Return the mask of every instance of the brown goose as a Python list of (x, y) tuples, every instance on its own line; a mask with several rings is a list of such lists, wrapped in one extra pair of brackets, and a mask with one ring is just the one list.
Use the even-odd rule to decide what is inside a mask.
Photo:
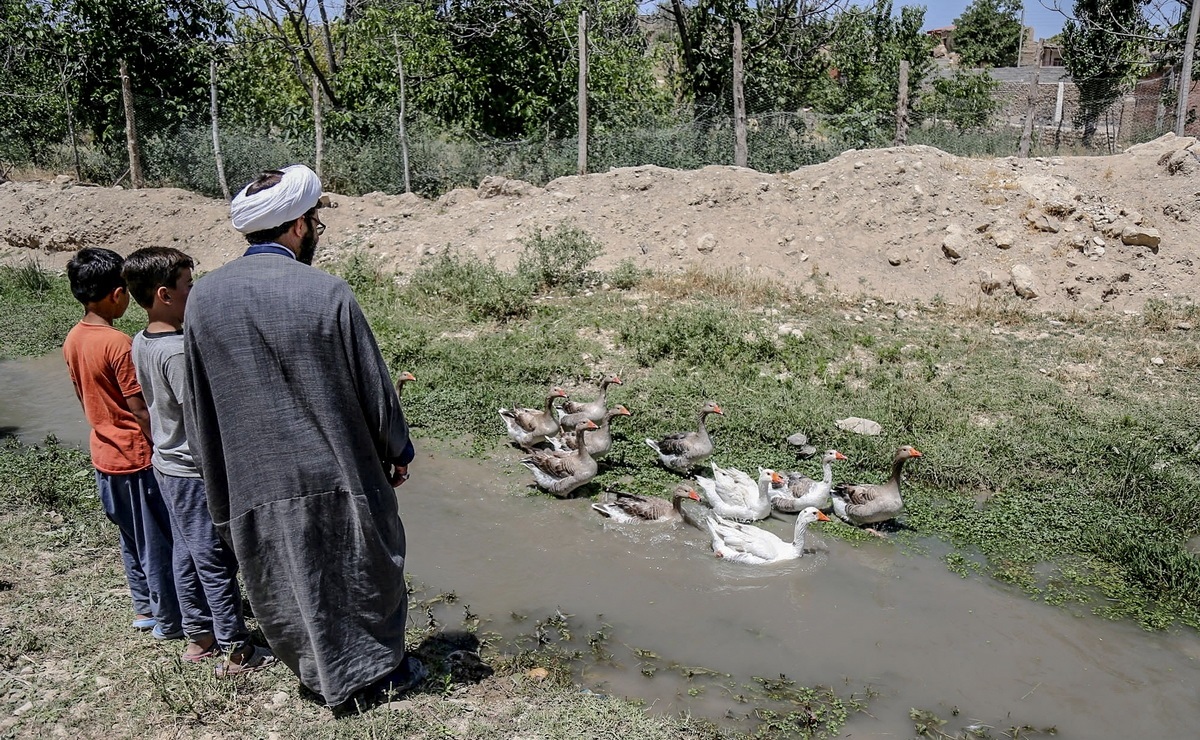
[(832, 462), (846, 460), (846, 456), (836, 450), (827, 450), (822, 457), (823, 478), (819, 481), (807, 477), (797, 472), (786, 473), (786, 487), (777, 494), (771, 494), (771, 504), (775, 510), (784, 513), (796, 513), (810, 506), (820, 509), (828, 509), (831, 503), (832, 477)]
[(572, 491), (592, 480), (598, 472), (598, 465), (588, 452), (586, 444), (583, 438), (586, 431), (598, 429), (596, 423), (586, 419), (575, 428), (577, 450), (569, 453), (550, 450), (536, 450), (521, 461), (534, 475), (537, 486), (559, 498), (567, 498)]
[(874, 524), (896, 518), (903, 510), (903, 502), (901, 494), (901, 477), (905, 462), (912, 458), (921, 457), (922, 453), (913, 447), (905, 445), (899, 448), (894, 455), (890, 479), (883, 484), (856, 484), (840, 483), (832, 489), (833, 510), (838, 517), (851, 524), (859, 526)]
[(395, 386), (398, 398), (402, 397), (403, 388), (406, 383), (416, 380), (415, 376), (409, 371), (403, 371), (398, 376), (395, 382)]
[(616, 491), (611, 492), (612, 496), (605, 501), (593, 504), (592, 508), (603, 515), (619, 522), (655, 521), (668, 522), (683, 521), (682, 504), (684, 499), (699, 501), (700, 497), (694, 489), (684, 484), (679, 484), (674, 490), (670, 501), (660, 497), (655, 497)]
[(587, 403), (568, 401), (561, 406), (559, 417), (560, 424), (563, 428), (572, 429), (581, 419), (586, 418), (598, 423), (603, 420), (608, 409), (606, 395), (609, 385), (623, 385), (622, 380), (615, 373), (604, 378), (600, 384), (599, 394), (595, 400)]
[(543, 410), (515, 407), (511, 409), (501, 408), (498, 412), (505, 424), (508, 435), (520, 446), (528, 448), (538, 444), (559, 431), (560, 427), (553, 411), (554, 401), (558, 398), (567, 398), (568, 394), (562, 389), (555, 386), (546, 399)]
[[(611, 450), (612, 440), (610, 425), (612, 419), (617, 416), (630, 416), (631, 412), (621, 404), (607, 411), (602, 420), (598, 422), (598, 430), (585, 434), (585, 443), (589, 453), (593, 458), (601, 459)], [(576, 449), (576, 437), (572, 434), (560, 434), (559, 436), (546, 439), (556, 451), (565, 452)]]
[(667, 436), (658, 441), (646, 438), (645, 443), (657, 453), (662, 464), (669, 469), (679, 472), (686, 472), (694, 465), (712, 455), (714, 447), (706, 427), (705, 418), (710, 414), (724, 415), (719, 405), (711, 400), (705, 403), (699, 411), (697, 431), (675, 433)]

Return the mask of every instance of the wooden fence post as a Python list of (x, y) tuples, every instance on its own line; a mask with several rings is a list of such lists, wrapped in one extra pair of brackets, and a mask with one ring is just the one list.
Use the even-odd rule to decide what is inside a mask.
[(395, 49), (400, 98), (399, 102), (398, 123), (398, 132), (401, 148), (404, 186), (406, 194), (411, 192), (409, 157), (406, 130), (406, 93), (405, 80), (402, 56), (397, 34), (393, 31), (393, 42)]
[(898, 93), (895, 120), (896, 127), (894, 145), (901, 146), (907, 144), (908, 122), (908, 82), (910, 63), (906, 60), (901, 60), (899, 66)]
[(226, 177), (222, 152), (220, 146), (218, 116), (218, 101), (216, 71), (217, 64), (215, 59), (210, 59), (210, 107), (213, 149), (219, 185), (226, 202), (231, 199)]
[(315, 144), (314, 163), (314, 170), (319, 179), (323, 176), (323, 154), (324, 142), (321, 103), (322, 92), (318, 76), (314, 72), (312, 80), (312, 96)]
[[(1040, 66), (1035, 65), (1032, 70), (1031, 80), (1029, 90), (1029, 98), (1027, 112), (1019, 145), (1018, 158), (1027, 158), (1030, 152), (1039, 80)], [(1040, 59), (1040, 49), (1037, 57)]]
[(588, 172), (587, 155), (588, 129), (587, 94), (588, 54), (587, 11), (580, 11), (578, 23), (578, 90), (577, 94), (578, 122), (577, 130), (578, 140), (577, 174), (582, 175)]
[(144, 183), (134, 113), (134, 103), (130, 79), (128, 74), (126, 61), (122, 58), (119, 62), (119, 70), (126, 127), (126, 136), (129, 161), (131, 183), (132, 189), (138, 189), (144, 187)]
[(743, 50), (742, 29), (740, 23), (735, 21), (733, 27), (733, 104), (735, 140), (734, 145), (734, 165), (740, 167), (746, 167), (748, 162), (747, 125), (743, 82)]

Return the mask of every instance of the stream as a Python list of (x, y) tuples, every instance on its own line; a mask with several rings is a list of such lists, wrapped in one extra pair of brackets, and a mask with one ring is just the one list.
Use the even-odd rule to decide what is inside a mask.
[[(911, 708), (926, 709), (947, 720), (946, 732), (977, 723), (992, 727), (997, 738), (1011, 726), (1053, 727), (1064, 738), (1194, 738), (1200, 713), (1200, 637), (1188, 629), (1155, 634), (1092, 616), (1086, 606), (1052, 607), (1000, 583), (976, 576), (964, 579), (949, 571), (942, 560), (946, 547), (933, 538), (905, 547), (882, 539), (855, 546), (820, 532), (838, 521), (811, 526), (810, 541), (825, 551), (777, 567), (751, 568), (714, 559), (706, 536), (685, 526), (616, 524), (592, 512), (587, 499), (561, 501), (530, 493), (516, 451), (501, 450), (487, 460), (464, 460), (419, 442), (410, 482), (397, 491), (409, 541), (408, 572), (429, 591), (452, 590), (490, 629), (507, 636), (529, 632), (535, 619), (568, 612), (579, 635), (602, 628), (610, 637), (614, 660), (585, 662), (581, 682), (598, 693), (642, 698), (659, 711), (686, 712), (715, 719), (751, 709), (732, 700), (737, 686), (754, 686), (754, 677), (786, 677), (800, 684), (830, 686), (841, 696), (871, 694), (864, 713), (852, 713), (842, 736), (858, 738), (912, 738)], [(49, 432), (68, 444), (85, 445), (88, 432), (59, 354), (0, 363), (0, 431), (36, 444)], [(668, 664), (707, 668), (725, 674), (732, 689), (704, 688)], [(791, 518), (764, 525), (790, 539)], [(660, 670), (647, 670), (647, 654), (663, 657)]]

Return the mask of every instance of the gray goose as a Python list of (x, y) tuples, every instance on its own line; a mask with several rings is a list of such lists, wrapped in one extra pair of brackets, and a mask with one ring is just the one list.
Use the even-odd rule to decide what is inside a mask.
[(697, 430), (671, 434), (657, 441), (646, 439), (645, 443), (658, 454), (660, 462), (668, 469), (679, 472), (687, 472), (691, 467), (713, 455), (714, 447), (706, 427), (706, 417), (710, 414), (724, 415), (719, 405), (715, 401), (709, 400), (700, 408), (698, 417)]
[(512, 409), (502, 408), (497, 411), (505, 423), (507, 432), (511, 439), (522, 447), (529, 448), (542, 442), (548, 437), (558, 433), (560, 426), (553, 412), (554, 401), (558, 398), (567, 398), (568, 394), (563, 389), (555, 387), (550, 392), (546, 399), (543, 409), (513, 407)]
[(796, 472), (786, 473), (786, 487), (776, 495), (771, 495), (771, 503), (775, 510), (784, 513), (796, 513), (810, 506), (820, 509), (828, 509), (831, 504), (832, 476), (832, 462), (846, 460), (846, 456), (836, 450), (825, 451), (822, 460), (823, 478), (818, 481)]
[(535, 481), (540, 488), (560, 498), (567, 498), (571, 492), (590, 481), (598, 474), (598, 464), (588, 453), (586, 443), (583, 438), (586, 431), (598, 429), (596, 423), (585, 419), (576, 428), (577, 449), (573, 452), (558, 452), (551, 450), (535, 450), (520, 462), (534, 474)]
[(395, 382), (395, 386), (398, 400), (402, 397), (403, 388), (406, 383), (416, 380), (415, 376), (409, 371), (403, 371), (398, 376)]
[(684, 484), (679, 484), (674, 490), (670, 501), (663, 498), (616, 491), (612, 491), (607, 500), (592, 505), (593, 509), (605, 516), (619, 522), (656, 521), (663, 522), (678, 522), (683, 520), (682, 503), (684, 499), (699, 501), (700, 497), (694, 489)]
[[(598, 430), (587, 433), (584, 438), (589, 453), (593, 458), (601, 459), (611, 450), (612, 440), (610, 426), (612, 419), (617, 416), (630, 416), (631, 412), (624, 405), (619, 405), (608, 410), (598, 424)], [(561, 434), (557, 437), (551, 437), (546, 439), (556, 451), (567, 452), (576, 449), (576, 437), (572, 434)]]
[(588, 402), (578, 402), (568, 401), (563, 404), (559, 416), (560, 425), (567, 429), (573, 429), (578, 422), (584, 418), (600, 423), (604, 418), (608, 409), (606, 395), (609, 385), (623, 385), (622, 381), (616, 374), (605, 377), (601, 382), (599, 388), (599, 394), (595, 400)]
[[(858, 484), (840, 483), (832, 489), (832, 502), (834, 511), (837, 516), (848, 523), (858, 526), (874, 524), (893, 519), (903, 511), (904, 506), (901, 494), (901, 480), (903, 468), (906, 461), (912, 458), (921, 457), (922, 453), (914, 447), (906, 445), (898, 448), (894, 456), (890, 478), (884, 484)], [(872, 533), (879, 534), (875, 530), (871, 529)]]

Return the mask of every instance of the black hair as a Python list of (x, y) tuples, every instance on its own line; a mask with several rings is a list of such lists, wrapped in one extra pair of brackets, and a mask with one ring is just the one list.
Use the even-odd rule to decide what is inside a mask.
[(100, 301), (114, 290), (126, 285), (122, 274), (123, 258), (115, 252), (105, 248), (85, 248), (78, 251), (67, 264), (67, 272), (72, 293), (79, 302), (85, 305)]
[(122, 272), (130, 293), (141, 307), (148, 309), (152, 307), (155, 293), (159, 287), (174, 287), (184, 269), (194, 268), (194, 259), (177, 249), (169, 247), (145, 247), (134, 252), (126, 258)]

